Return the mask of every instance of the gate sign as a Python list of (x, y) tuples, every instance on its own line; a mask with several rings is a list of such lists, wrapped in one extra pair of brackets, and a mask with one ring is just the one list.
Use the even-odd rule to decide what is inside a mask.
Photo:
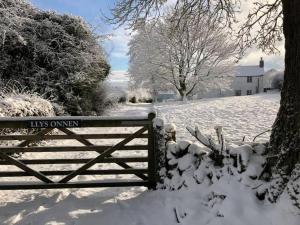
[(31, 120), (33, 121), (28, 121), (28, 127), (31, 128), (65, 128), (80, 127), (81, 123), (80, 124), (80, 120)]

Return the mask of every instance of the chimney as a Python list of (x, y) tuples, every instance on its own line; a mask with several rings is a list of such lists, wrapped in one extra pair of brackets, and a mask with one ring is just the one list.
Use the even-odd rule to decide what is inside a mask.
[(259, 62), (259, 66), (260, 68), (264, 68), (264, 61), (262, 57), (261, 58)]

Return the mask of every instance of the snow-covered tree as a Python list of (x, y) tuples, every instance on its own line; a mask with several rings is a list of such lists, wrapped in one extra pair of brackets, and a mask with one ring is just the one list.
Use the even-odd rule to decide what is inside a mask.
[(99, 99), (98, 85), (107, 75), (109, 71), (109, 66), (106, 61), (104, 51), (99, 44), (98, 37), (93, 33), (88, 25), (81, 18), (68, 15), (62, 15), (52, 12), (47, 12), (36, 9), (24, 0), (0, 0), (0, 77), (4, 80), (15, 80), (30, 90), (36, 91), (44, 97), (64, 106), (67, 113), (74, 115), (90, 114), (97, 111), (97, 107), (95, 104), (95, 99)]
[(230, 39), (228, 34), (218, 25), (218, 21), (213, 17), (206, 16), (199, 11), (191, 16), (184, 18), (179, 21), (173, 20), (174, 14), (170, 13), (167, 17), (154, 23), (149, 23), (136, 29), (137, 33), (133, 37), (129, 45), (130, 65), (129, 72), (136, 84), (150, 88), (154, 92), (158, 90), (172, 88), (178, 91), (182, 99), (194, 94), (201, 84), (209, 79), (221, 76), (231, 72), (231, 67), (236, 55), (236, 44)]

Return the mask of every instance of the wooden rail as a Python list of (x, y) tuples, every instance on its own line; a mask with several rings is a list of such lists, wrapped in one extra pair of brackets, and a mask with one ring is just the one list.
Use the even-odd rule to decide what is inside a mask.
[[(135, 118), (124, 117), (53, 117), (0, 118), (0, 129), (8, 129), (13, 131), (20, 130), (23, 134), (3, 134), (4, 132), (0, 135), (0, 190), (39, 189), (66, 188), (82, 188), (103, 187), (126, 186), (146, 186), (149, 188), (155, 188), (156, 184), (156, 172), (155, 165), (153, 119), (155, 118), (155, 114), (151, 113), (146, 117), (133, 117)], [(104, 133), (83, 134), (75, 133), (83, 129), (91, 127), (127, 127), (135, 130), (130, 133), (121, 133), (119, 132), (111, 134)], [(123, 179), (125, 178), (95, 180), (98, 176), (115, 175), (122, 175), (132, 174), (133, 179)], [(57, 145), (57, 143), (53, 146), (48, 146), (51, 140), (61, 143), (65, 140), (73, 140), (82, 146)], [(112, 140), (114, 139), (118, 142), (116, 144), (108, 145), (99, 145), (95, 144), (90, 140)], [(78, 151), (84, 155), (94, 151), (93, 157), (74, 157)], [(116, 157), (114, 154), (116, 151), (126, 153), (126, 157)], [(91, 168), (95, 165), (105, 164), (107, 169), (99, 169)], [(144, 142), (141, 144), (128, 144), (136, 139)], [(84, 181), (77, 181), (75, 178), (79, 176), (86, 176)], [(19, 168), (17, 170), (9, 171), (7, 166)], [(34, 182), (27, 177), (33, 177), (39, 181)], [(117, 164), (118, 168), (107, 166), (111, 164)], [(144, 154), (137, 156), (137, 152), (144, 152)], [(49, 158), (50, 153), (55, 156), (55, 158)], [(59, 168), (60, 165), (65, 165), (64, 169)], [(61, 152), (64, 152), (64, 156), (59, 156)], [(134, 167), (127, 163), (134, 163)], [(44, 141), (42, 145), (37, 143)], [(22, 182), (20, 178), (26, 179)], [(15, 181), (10, 181), (12, 177)], [(50, 166), (50, 169), (44, 167)]]

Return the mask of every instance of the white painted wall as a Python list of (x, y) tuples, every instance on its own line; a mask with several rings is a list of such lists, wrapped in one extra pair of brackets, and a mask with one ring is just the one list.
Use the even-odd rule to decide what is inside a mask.
[(210, 98), (226, 97), (230, 96), (234, 96), (235, 94), (233, 90), (228, 88), (229, 89), (215, 88), (213, 89), (207, 90), (202, 93), (196, 94), (198, 95), (193, 96), (193, 99)]
[[(252, 90), (252, 94), (260, 93), (263, 92), (263, 76), (256, 77), (252, 77), (252, 82), (250, 83), (247, 82), (247, 77), (245, 76), (241, 77), (235, 77), (234, 81), (233, 82), (233, 87), (234, 91), (239, 90), (241, 90), (241, 95), (247, 95), (247, 90)], [(257, 93), (257, 89), (258, 87), (258, 91)]]

